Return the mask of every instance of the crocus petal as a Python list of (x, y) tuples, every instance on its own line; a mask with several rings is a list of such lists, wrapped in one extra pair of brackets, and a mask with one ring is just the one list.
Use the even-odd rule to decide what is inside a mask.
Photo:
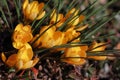
[(1, 57), (3, 62), (7, 61), (6, 60), (6, 57), (4, 53), (2, 51)]
[(88, 56), (89, 59), (99, 60), (103, 60), (107, 59), (107, 56)]
[(21, 31), (21, 30), (23, 26), (23, 24), (21, 23), (16, 26), (14, 31)]
[(88, 27), (88, 23), (87, 25), (81, 26), (80, 27), (75, 30), (77, 31), (82, 31)]
[(88, 46), (80, 46), (81, 51), (87, 51), (88, 50)]
[[(82, 65), (87, 61), (83, 58), (86, 58), (86, 53), (83, 49), (82, 51), (80, 47), (73, 47), (71, 48), (67, 48), (62, 56), (62, 61), (65, 62), (69, 63), (70, 64), (78, 65)], [(67, 57), (68, 57), (68, 58), (67, 59)], [(70, 57), (70, 58), (69, 59), (69, 57)]]
[[(107, 47), (103, 44), (106, 44), (102, 42), (100, 43), (96, 43), (98, 42), (94, 41), (91, 46), (90, 46), (88, 50), (91, 51), (102, 51)], [(102, 47), (102, 45), (103, 45), (103, 46)]]
[(44, 3), (42, 1), (39, 5), (39, 10), (42, 10), (44, 6)]
[(57, 14), (55, 13), (51, 18), (51, 22), (49, 23), (54, 23), (59, 21), (62, 20), (63, 16), (63, 14)]
[(31, 27), (30, 25), (26, 25), (20, 29), (26, 32), (30, 32), (31, 33), (32, 32)]
[(33, 62), (32, 67), (36, 65), (38, 63), (39, 59), (40, 58), (34, 58)]
[(24, 10), (27, 6), (29, 2), (28, 0), (24, 0), (23, 7)]
[(75, 26), (76, 25), (79, 23), (79, 16), (77, 16), (71, 20), (69, 20), (71, 21), (67, 24)]
[(24, 69), (31, 68), (33, 63), (33, 61), (31, 60), (27, 62), (23, 65), (22, 69)]
[(12, 67), (16, 64), (17, 60), (17, 54), (11, 54), (13, 55), (9, 56), (6, 62), (7, 65), (11, 67)]
[(79, 18), (79, 22), (82, 22), (85, 18), (85, 16), (84, 15), (80, 15)]
[(43, 11), (44, 3), (40, 3), (40, 5), (38, 1), (33, 1), (29, 3), (28, 1), (25, 1), (23, 5), (23, 11), (24, 17), (27, 23), (27, 21), (33, 21), (34, 19), (38, 19), (37, 20), (42, 18), (45, 14), (45, 11)]
[(53, 40), (54, 38), (55, 45), (59, 45), (63, 44), (64, 35), (65, 34), (59, 31), (56, 31), (54, 35), (53, 36)]
[(20, 42), (13, 42), (12, 44), (14, 48), (19, 49), (23, 47), (24, 45), (24, 43)]
[[(97, 43), (95, 40), (89, 48), (88, 51), (101, 51), (105, 50), (106, 46), (104, 44), (106, 43)], [(88, 56), (88, 58), (98, 60), (104, 60), (108, 57), (106, 56)], [(103, 45), (103, 46), (102, 47), (102, 45)], [(94, 53), (93, 52), (93, 54), (94, 54)], [(98, 54), (99, 54), (99, 53), (98, 52)]]
[(16, 64), (15, 66), (18, 70), (22, 69), (23, 65), (23, 61), (20, 59), (19, 59)]
[(38, 15), (37, 20), (41, 19), (43, 16), (44, 18), (45, 12), (44, 10), (43, 12)]
[(23, 46), (20, 50), (19, 48), (18, 55), (18, 59), (20, 59), (24, 61), (22, 62), (27, 62), (32, 59), (33, 55), (33, 52), (31, 46), (27, 43), (26, 42), (25, 46)]
[(13, 43), (13, 47), (17, 49), (19, 49), (24, 46), (24, 44), (31, 41), (33, 37), (31, 29), (31, 26), (29, 25), (22, 26), (24, 25), (20, 23), (20, 24), (17, 25), (13, 33), (12, 37)]
[[(76, 16), (78, 14), (79, 10), (77, 10), (75, 8), (73, 8), (66, 14), (66, 17), (70, 17), (73, 14), (73, 16)], [(74, 14), (73, 13), (74, 13)]]

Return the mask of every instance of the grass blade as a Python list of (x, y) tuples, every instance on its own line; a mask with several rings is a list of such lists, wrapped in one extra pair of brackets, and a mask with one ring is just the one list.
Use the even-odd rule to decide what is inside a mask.
[(8, 27), (10, 27), (9, 23), (8, 22), (4, 12), (1, 8), (0, 6), (0, 11), (2, 14), (2, 16)]
[(3, 0), (4, 3), (8, 11), (8, 16), (9, 14), (10, 20), (11, 27), (13, 30), (12, 18), (11, 13), (6, 0)]

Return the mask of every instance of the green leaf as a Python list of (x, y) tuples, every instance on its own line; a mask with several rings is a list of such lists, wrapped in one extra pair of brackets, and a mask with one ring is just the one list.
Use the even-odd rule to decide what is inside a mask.
[(8, 22), (4, 12), (0, 6), (0, 11), (2, 14), (2, 16), (8, 27), (10, 27), (9, 23)]
[(67, 44), (57, 45), (50, 48), (45, 49), (41, 50), (41, 49), (34, 52), (37, 54), (50, 50), (60, 48), (68, 48), (81, 46), (86, 46), (88, 44), (79, 44), (77, 43), (73, 45), (73, 43), (70, 44), (70, 43)]
[(89, 29), (89, 30), (81, 34), (81, 41), (91, 37), (92, 35), (96, 33), (99, 29), (103, 27), (103, 25), (110, 21), (117, 13), (115, 13), (109, 18), (105, 19), (105, 18), (101, 20), (94, 25), (90, 28)]
[(10, 18), (10, 22), (11, 26), (10, 26), (12, 30), (13, 28), (13, 26), (11, 13), (6, 0), (3, 0), (3, 2), (5, 5), (8, 11), (8, 14)]
[(99, 8), (97, 8), (94, 10), (93, 11), (93, 12), (86, 14), (87, 16), (86, 17), (86, 21), (88, 19), (93, 15), (94, 15), (102, 10), (106, 8), (113, 3), (117, 1), (118, 0), (112, 0), (103, 6)]
[[(114, 56), (114, 58), (116, 54), (117, 56), (115, 57), (120, 57), (119, 55), (120, 51), (120, 49), (113, 49), (115, 50), (110, 50), (98, 51), (91, 51), (89, 52), (88, 50), (87, 55), (90, 56), (112, 56), (110, 57)], [(114, 55), (109, 55), (112, 54)]]
[(15, 7), (17, 14), (18, 20), (20, 20), (21, 12), (20, 13), (20, 8), (18, 2), (20, 3), (21, 0), (17, 0), (17, 3), (16, 0), (13, 0), (15, 5)]

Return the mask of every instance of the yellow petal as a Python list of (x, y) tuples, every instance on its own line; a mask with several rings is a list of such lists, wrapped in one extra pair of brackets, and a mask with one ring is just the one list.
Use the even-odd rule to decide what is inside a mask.
[(29, 1), (28, 0), (24, 0), (23, 7), (23, 11), (28, 5)]
[(30, 20), (34, 20), (37, 16), (40, 10), (38, 9), (38, 5), (39, 5), (38, 1), (32, 1), (34, 2), (30, 3), (31, 8), (30, 11), (29, 16), (28, 16)]
[[(78, 15), (79, 10), (77, 10), (74, 8), (73, 8), (66, 14), (65, 18), (67, 19), (71, 17), (74, 17)], [(76, 21), (78, 22), (75, 22), (75, 20), (74, 20), (73, 24), (74, 22), (76, 23), (80, 22), (79, 21), (79, 17), (76, 17)], [(70, 22), (69, 25), (71, 22), (72, 21), (73, 21), (73, 18)]]
[[(89, 51), (101, 51), (105, 50), (106, 46), (104, 44), (106, 43), (100, 42), (102, 43), (97, 43), (95, 40), (89, 48)], [(102, 45), (103, 45), (103, 46), (102, 47)]]
[(56, 10), (54, 9), (51, 14), (50, 17), (51, 19), (55, 14), (56, 16)]
[(14, 31), (21, 31), (21, 30), (23, 26), (23, 24), (21, 23), (16, 26)]
[(79, 23), (79, 17), (77, 16), (71, 20), (68, 24), (71, 25), (75, 26), (76, 25)]
[(31, 33), (31, 26), (29, 25), (25, 25), (22, 29), (24, 30), (22, 31), (29, 32)]
[(62, 15), (64, 14), (57, 14), (55, 13), (51, 18), (51, 19), (50, 23), (54, 23), (62, 20), (64, 16)]
[(23, 26), (23, 23), (22, 25), (21, 23), (17, 25), (12, 36), (13, 43), (13, 47), (19, 49), (26, 43), (30, 41), (33, 37), (31, 29), (31, 26), (29, 25)]
[[(103, 44), (106, 44), (102, 42), (100, 43), (96, 43), (98, 42), (94, 41), (91, 46), (90, 46), (88, 50), (91, 51), (101, 51), (105, 50), (106, 46)], [(106, 56), (89, 56), (87, 57), (93, 59), (98, 60), (104, 60), (108, 57)], [(100, 54), (99, 52), (98, 54)], [(105, 46), (102, 46), (103, 45)], [(94, 53), (93, 52), (93, 54), (94, 54)], [(101, 53), (101, 55), (102, 55), (102, 54)]]
[(63, 61), (68, 63), (77, 65), (81, 65), (85, 63), (85, 59), (84, 59), (86, 56), (86, 54), (84, 50), (82, 52), (80, 48), (81, 47), (73, 47), (71, 48), (67, 48), (65, 51), (64, 56), (62, 56), (63, 58), (66, 57), (78, 57), (76, 58), (70, 58), (66, 59), (68, 58), (64, 59), (63, 60)]
[[(55, 32), (56, 28), (55, 26), (52, 26), (51, 28), (49, 28), (52, 25), (44, 26), (42, 27), (42, 29), (40, 30), (40, 34), (43, 33), (45, 30), (47, 30), (46, 32), (45, 32), (44, 35), (45, 33), (48, 33), (50, 34), (53, 35), (54, 32)], [(48, 28), (49, 28), (49, 29)], [(48, 29), (48, 30), (47, 29)]]
[(13, 55), (9, 56), (6, 62), (7, 65), (11, 67), (13, 67), (16, 63), (18, 59), (17, 56), (17, 54), (11, 54)]
[(65, 34), (64, 33), (60, 31), (56, 31), (53, 36), (54, 42), (53, 46), (54, 44), (54, 46), (63, 44), (67, 43), (64, 41), (64, 36)]
[(29, 3), (26, 9), (24, 9), (26, 10), (22, 12), (24, 12), (24, 16), (28, 19), (33, 20), (36, 18), (37, 15), (35, 14), (38, 14), (38, 11), (37, 13), (33, 13), (36, 15), (35, 18), (32, 14), (31, 16), (31, 12), (33, 15), (32, 11), (34, 8), (33, 7), (39, 3), (36, 1), (32, 1), (34, 2)]
[(2, 51), (1, 55), (2, 61), (5, 62), (6, 61), (6, 57)]
[(24, 64), (23, 65), (22, 69), (24, 69), (31, 68), (33, 63), (33, 61), (31, 60), (29, 61)]
[(44, 3), (42, 1), (39, 5), (39, 11), (43, 9), (44, 5)]
[[(62, 57), (63, 59), (62, 60), (63, 62), (66, 62), (73, 65), (82, 65), (85, 64), (86, 60), (84, 59), (86, 57), (86, 54), (85, 51), (79, 51), (77, 54), (75, 53), (73, 54), (73, 52), (70, 52), (69, 55), (66, 55), (66, 53), (63, 54)], [(71, 57), (71, 58), (65, 58), (65, 57)], [(76, 56), (77, 58), (75, 58)], [(70, 53), (72, 53), (70, 54)], [(73, 58), (72, 57), (73, 57)], [(65, 58), (65, 59), (64, 58)]]
[(39, 59), (40, 58), (34, 58), (33, 62), (32, 67), (36, 65), (38, 63)]
[(12, 44), (14, 48), (19, 49), (23, 47), (24, 45), (24, 43), (20, 42), (13, 42)]
[(79, 22), (82, 22), (85, 18), (85, 16), (84, 15), (80, 15), (79, 18)]
[(19, 48), (18, 55), (18, 59), (24, 60), (23, 61), (23, 62), (27, 62), (32, 59), (33, 55), (33, 52), (31, 47), (27, 42), (20, 50)]
[[(23, 12), (25, 20), (27, 21), (31, 20), (32, 22), (34, 19), (38, 19), (37, 20), (42, 18), (45, 14), (45, 11), (43, 12), (44, 3), (40, 3), (40, 5), (38, 1), (33, 1), (30, 3), (26, 1), (25, 1), (23, 5)], [(26, 4), (27, 4), (27, 5), (26, 6)], [(40, 13), (40, 14), (39, 15), (39, 13)]]
[(45, 11), (44, 11), (38, 15), (37, 20), (42, 18), (45, 14)]
[(23, 65), (23, 61), (21, 59), (19, 60), (18, 60), (15, 66), (18, 70), (22, 69)]
[(98, 60), (103, 60), (107, 59), (107, 56), (88, 56), (88, 58)]
[(80, 46), (81, 51), (87, 51), (88, 50), (88, 46)]
[[(35, 37), (34, 36), (30, 43), (33, 43), (34, 42), (33, 46), (35, 49), (36, 47), (41, 46), (41, 38), (38, 38), (39, 37), (39, 34), (36, 34)], [(38, 38), (38, 39), (37, 38)], [(36, 40), (37, 39), (37, 40)], [(35, 40), (36, 40), (36, 41)], [(35, 42), (34, 41), (35, 41)]]
[(77, 10), (74, 8), (73, 8), (66, 14), (70, 16), (71, 14), (75, 14), (72, 16), (76, 16), (78, 14), (79, 10)]
[(75, 30), (79, 31), (82, 31), (88, 27), (88, 24), (84, 26), (81, 26)]

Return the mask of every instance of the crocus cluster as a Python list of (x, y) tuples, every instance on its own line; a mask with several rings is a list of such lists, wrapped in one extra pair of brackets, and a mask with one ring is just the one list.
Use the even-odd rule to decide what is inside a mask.
[[(38, 33), (33, 36), (31, 28), (32, 27), (30, 24), (27, 23), (30, 23), (34, 20), (39, 20), (43, 18), (45, 14), (45, 12), (43, 8), (44, 7), (44, 3), (40, 3), (37, 1), (33, 1), (29, 3), (29, 0), (24, 0), (23, 6), (22, 9), (24, 17), (24, 19), (27, 24), (23, 23), (19, 23), (15, 28), (12, 37), (12, 43), (14, 48), (18, 50), (16, 53), (12, 54), (7, 58), (3, 52), (1, 56), (4, 63), (11, 67), (14, 67), (19, 70), (21, 69), (25, 69), (30, 68), (34, 66), (38, 63), (39, 59), (34, 53), (33, 48), (38, 48), (36, 49), (45, 48), (51, 48), (55, 46), (58, 46), (70, 43), (75, 43), (80, 42), (80, 35), (82, 34), (79, 32), (85, 30), (88, 26), (88, 24), (81, 26), (76, 26), (84, 21), (85, 17), (84, 15), (79, 15), (79, 10), (73, 8), (66, 13), (66, 15), (65, 15), (61, 13), (57, 13), (57, 10), (54, 9), (49, 18), (49, 24), (47, 25), (41, 26), (41, 27)], [(77, 46), (73, 46), (76, 44), (72, 44), (70, 45), (75, 47), (70, 47), (58, 48), (51, 52), (62, 51), (64, 52), (61, 57), (60, 56), (61, 61), (71, 64), (76, 65), (81, 65), (85, 64), (86, 60), (87, 59), (104, 60), (106, 59), (106, 56), (89, 56), (87, 55), (87, 51), (101, 51), (105, 50), (106, 46), (99, 46), (104, 44), (106, 43), (98, 43), (95, 41), (92, 42), (94, 43), (89, 46), (87, 45)], [(66, 27), (63, 27), (64, 26)]]
[[(32, 39), (33, 37), (31, 27), (30, 25), (24, 25), (23, 23), (19, 23), (15, 28), (12, 36), (12, 41), (13, 41), (12, 43), (14, 48), (18, 50), (17, 52), (11, 55), (7, 58), (4, 53), (4, 51), (1, 55), (3, 62), (10, 67), (14, 67), (18, 70), (30, 68), (34, 66), (38, 63), (39, 60), (40, 59), (35, 56), (34, 55), (33, 49), (32, 48), (30, 44), (29, 43)], [(34, 1), (29, 3), (29, 0), (24, 0), (24, 2), (22, 8), (23, 13), (25, 22), (29, 23), (30, 22), (31, 22), (36, 19), (38, 20), (42, 18), (45, 14), (45, 11), (43, 11), (44, 3), (38, 3), (38, 1)], [(34, 60), (33, 58), (34, 56)]]
[[(85, 17), (84, 15), (78, 15), (79, 12), (80, 11), (74, 8), (72, 9), (65, 15), (61, 13), (57, 14), (55, 9), (54, 11), (53, 9), (53, 13), (52, 11), (50, 18), (50, 23), (48, 25), (44, 26), (42, 26), (42, 27), (39, 31), (39, 33), (34, 36), (31, 42), (31, 43), (35, 43), (33, 45), (34, 48), (50, 48), (56, 46), (58, 46), (70, 43), (80, 42), (80, 38), (77, 38), (82, 34), (79, 32), (85, 29), (88, 27), (88, 24), (84, 25), (85, 26), (80, 26), (77, 28), (75, 27), (79, 24), (83, 22), (82, 21), (86, 18)], [(53, 51), (62, 51), (64, 52), (62, 56), (61, 57), (61, 61), (66, 62), (70, 64), (79, 65), (85, 64), (86, 60), (86, 59), (90, 58), (88, 59), (105, 60), (106, 58), (106, 56), (87, 56), (87, 51), (103, 51), (105, 48), (105, 46), (99, 46), (102, 45), (106, 44), (104, 43), (98, 43), (95, 41), (92, 42), (94, 43), (89, 46), (87, 45), (81, 46), (77, 46), (68, 48), (64, 47), (66, 48), (58, 48)], [(64, 30), (59, 30), (64, 23), (69, 19), (71, 18), (69, 17), (72, 17), (71, 20), (69, 20), (65, 26), (66, 26)], [(71, 44), (71, 46), (74, 45), (76, 44)], [(44, 33), (44, 34), (41, 33), (45, 32)], [(43, 34), (42, 35), (42, 36), (39, 35)], [(97, 49), (94, 49), (95, 48)]]
[(32, 49), (32, 48), (28, 42), (33, 38), (31, 31), (31, 29), (30, 25), (28, 25), (22, 26), (24, 25), (20, 23), (20, 24), (17, 25), (13, 33), (12, 39), (13, 41), (13, 47), (19, 50), (17, 51), (19, 52), (12, 54), (12, 55), (8, 57), (8, 60), (4, 54), (3, 52), (2, 54), (2, 58), (3, 62), (5, 62), (8, 66), (13, 67), (15, 67), (17, 70), (30, 68), (34, 66), (39, 60), (39, 58), (35, 57), (36, 58), (32, 59), (33, 57), (33, 53), (34, 53)]

